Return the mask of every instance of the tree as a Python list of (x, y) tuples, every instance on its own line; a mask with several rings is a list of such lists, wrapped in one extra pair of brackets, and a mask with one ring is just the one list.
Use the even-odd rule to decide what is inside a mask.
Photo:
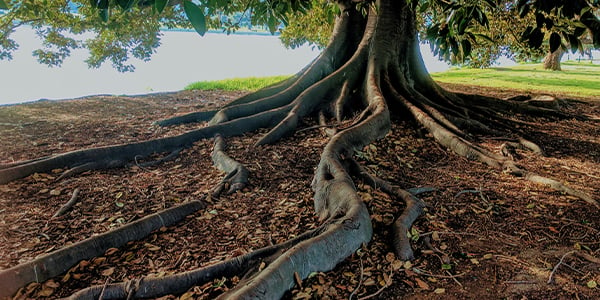
[[(412, 224), (422, 212), (424, 204), (417, 196), (418, 192), (409, 192), (371, 174), (354, 159), (355, 152), (377, 139), (385, 138), (395, 117), (408, 117), (427, 130), (434, 141), (469, 160), (478, 161), (533, 182), (551, 186), (558, 191), (580, 198), (596, 207), (600, 207), (591, 196), (548, 177), (531, 172), (520, 166), (509, 155), (516, 146), (542, 154), (542, 149), (523, 134), (509, 114), (525, 114), (554, 118), (574, 117), (547, 106), (547, 101), (524, 101), (520, 98), (504, 100), (483, 96), (449, 92), (434, 82), (426, 70), (419, 49), (417, 12), (429, 11), (431, 17), (424, 20), (441, 56), (467, 57), (477, 36), (470, 29), (476, 24), (488, 26), (487, 11), (496, 6), (513, 2), (477, 1), (343, 1), (336, 2), (339, 9), (330, 42), (317, 59), (290, 79), (242, 97), (215, 111), (199, 112), (159, 121), (158, 125), (165, 126), (186, 122), (208, 122), (207, 126), (180, 135), (134, 143), (86, 149), (3, 165), (0, 171), (0, 184), (38, 173), (67, 167), (60, 179), (86, 171), (121, 167), (155, 153), (171, 153), (156, 163), (177, 155), (179, 151), (202, 139), (215, 138), (213, 157), (215, 165), (228, 173), (214, 193), (233, 193), (247, 184), (248, 173), (244, 166), (227, 155), (223, 139), (264, 128), (269, 130), (256, 144), (274, 143), (296, 132), (299, 125), (310, 116), (316, 118), (332, 137), (323, 149), (312, 183), (315, 211), (322, 223), (318, 228), (279, 244), (271, 246), (204, 268), (179, 274), (92, 287), (78, 292), (74, 298), (103, 297), (111, 298), (152, 297), (185, 291), (191, 286), (225, 276), (245, 274), (243, 281), (224, 296), (235, 298), (278, 298), (299, 279), (306, 278), (312, 272), (330, 270), (372, 238), (372, 227), (368, 209), (357, 193), (352, 175), (406, 203), (406, 208), (393, 224), (393, 248), (399, 260), (413, 259), (413, 251), (407, 234)], [(202, 206), (194, 201), (139, 220), (121, 228), (81, 242), (0, 273), (0, 291), (9, 296), (17, 288), (33, 280), (43, 280), (61, 273), (83, 256), (100, 253), (166, 224), (172, 224)], [(289, 13), (308, 10), (308, 1), (228, 1), (214, 0), (199, 3), (174, 1), (173, 19), (180, 20), (181, 6), (194, 28), (202, 35), (211, 26), (218, 26), (220, 21), (209, 18), (252, 9), (253, 22), (265, 24), (274, 32), (280, 21), (287, 23)], [(136, 20), (135, 14), (165, 8), (165, 1), (141, 2), (134, 8), (129, 1), (93, 1), (91, 6), (79, 7), (88, 20), (101, 16), (100, 21), (91, 21), (102, 36)], [(599, 8), (598, 1), (517, 1), (517, 7), (567, 17), (581, 13), (580, 21), (591, 33), (596, 43), (600, 42), (597, 18), (586, 13)], [(60, 26), (54, 17), (63, 16), (64, 5), (52, 10), (39, 9), (25, 20), (44, 30), (44, 24)], [(506, 140), (502, 156), (478, 143), (479, 136), (491, 136)], [(527, 40), (534, 46), (541, 46), (541, 26), (526, 29)], [(10, 25), (20, 20), (9, 11), (7, 15)], [(110, 12), (120, 10), (131, 11), (129, 15)], [(109, 49), (120, 54), (115, 57), (123, 57), (123, 50)], [(112, 17), (124, 23), (113, 24)], [(11, 6), (17, 11), (26, 6)], [(54, 16), (49, 21), (44, 14)]]

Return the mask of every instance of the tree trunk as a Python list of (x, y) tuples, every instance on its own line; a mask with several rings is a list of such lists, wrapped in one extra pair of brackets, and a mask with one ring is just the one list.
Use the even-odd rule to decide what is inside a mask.
[(564, 53), (564, 52), (560, 46), (558, 49), (551, 53), (548, 53), (543, 60), (543, 65), (545, 70), (561, 71), (561, 67), (560, 62)]
[[(36, 173), (66, 167), (70, 168), (69, 175), (92, 169), (118, 167), (154, 152), (172, 152), (188, 146), (198, 140), (218, 136), (218, 146), (223, 144), (222, 139), (265, 127), (270, 129), (257, 143), (273, 143), (295, 132), (300, 120), (311, 116), (334, 127), (343, 122), (339, 129), (330, 131), (332, 137), (324, 148), (312, 183), (315, 211), (323, 223), (319, 228), (282, 244), (254, 251), (241, 257), (215, 265), (219, 272), (206, 268), (157, 279), (137, 280), (132, 283), (113, 284), (81, 290), (73, 298), (97, 297), (101, 293), (118, 297), (158, 297), (210, 281), (221, 276), (246, 275), (237, 287), (224, 294), (222, 298), (277, 298), (311, 273), (330, 270), (371, 239), (372, 225), (367, 207), (357, 193), (352, 175), (388, 193), (406, 207), (392, 226), (393, 237), (392, 246), (399, 260), (413, 259), (413, 252), (407, 233), (415, 219), (421, 214), (424, 204), (412, 194), (366, 172), (352, 156), (376, 139), (384, 138), (390, 129), (393, 116), (410, 116), (421, 126), (428, 130), (435, 141), (459, 155), (482, 162), (528, 180), (548, 185), (564, 193), (576, 196), (594, 205), (599, 205), (590, 196), (570, 188), (557, 181), (529, 172), (518, 166), (514, 161), (476, 143), (475, 134), (493, 136), (514, 137), (512, 143), (525, 149), (539, 148), (533, 143), (519, 137), (518, 126), (502, 116), (526, 113), (547, 116), (565, 116), (555, 110), (532, 106), (522, 102), (448, 92), (435, 83), (426, 70), (420, 51), (417, 37), (415, 1), (379, 0), (368, 6), (365, 14), (357, 9), (352, 0), (338, 1), (342, 12), (337, 19), (331, 42), (319, 57), (290, 80), (238, 99), (216, 112), (183, 116), (160, 122), (164, 125), (211, 119), (206, 126), (177, 136), (130, 144), (88, 149), (12, 164), (0, 170), (0, 184)], [(230, 185), (229, 193), (247, 183), (242, 166), (224, 153), (224, 146), (214, 148), (215, 163), (231, 174), (223, 180)], [(234, 184), (242, 181), (231, 181), (237, 174), (242, 174), (244, 184)], [(263, 269), (255, 267), (266, 263)]]

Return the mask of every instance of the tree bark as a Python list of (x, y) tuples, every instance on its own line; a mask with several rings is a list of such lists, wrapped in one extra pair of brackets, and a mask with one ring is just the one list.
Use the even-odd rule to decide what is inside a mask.
[(543, 62), (544, 69), (549, 70), (557, 71), (561, 71), (561, 64), (560, 64), (563, 54), (564, 56), (564, 51), (560, 46), (558, 49), (551, 53), (549, 53), (544, 57)]
[[(212, 118), (205, 127), (176, 136), (137, 143), (81, 150), (28, 161), (0, 168), (0, 184), (39, 172), (66, 167), (77, 171), (122, 166), (139, 156), (147, 156), (155, 152), (170, 152), (189, 146), (197, 140), (218, 136), (213, 156), (215, 164), (231, 175), (225, 179), (241, 177), (228, 183), (246, 185), (247, 172), (224, 152), (221, 137), (235, 136), (266, 127), (270, 131), (258, 140), (259, 144), (274, 143), (296, 131), (299, 121), (307, 117), (317, 117), (325, 123), (331, 120), (336, 123), (348, 121), (346, 126), (333, 134), (324, 148), (312, 182), (315, 212), (322, 222), (322, 226), (301, 240), (295, 239), (275, 247), (277, 252), (269, 251), (264, 270), (251, 270), (234, 262), (235, 268), (246, 275), (240, 283), (222, 297), (239, 299), (278, 298), (295, 285), (298, 277), (303, 279), (313, 272), (330, 270), (372, 238), (372, 226), (367, 206), (358, 195), (351, 173), (353, 156), (365, 146), (377, 139), (385, 138), (391, 127), (392, 116), (413, 118), (415, 122), (430, 132), (433, 140), (461, 156), (478, 161), (533, 182), (548, 185), (557, 190), (580, 198), (598, 207), (597, 202), (588, 195), (567, 187), (560, 182), (526, 171), (513, 160), (477, 144), (475, 134), (519, 137), (518, 127), (503, 115), (527, 113), (549, 116), (561, 116), (555, 109), (533, 106), (529, 103), (448, 92), (435, 83), (427, 71), (420, 52), (416, 24), (416, 1), (380, 0), (368, 4), (366, 11), (359, 11), (352, 0), (338, 1), (342, 14), (337, 18), (331, 43), (315, 61), (288, 81), (238, 99), (218, 111), (204, 114), (191, 114), (160, 122), (164, 125)], [(394, 221), (392, 246), (400, 260), (411, 260), (414, 256), (407, 232), (426, 204), (405, 191), (386, 182), (385, 191), (407, 208)], [(160, 283), (161, 289), (154, 297), (180, 291), (199, 283), (188, 276), (174, 276), (166, 281), (152, 278), (152, 285)], [(115, 295), (135, 296), (143, 291), (124, 291), (125, 284), (114, 284)], [(206, 270), (197, 270), (203, 281), (211, 280), (218, 276)], [(247, 256), (265, 258), (258, 249)], [(528, 142), (528, 149), (540, 149), (535, 144)], [(100, 291), (103, 287), (92, 287), (89, 293)], [(88, 292), (81, 292), (78, 297), (85, 298)]]

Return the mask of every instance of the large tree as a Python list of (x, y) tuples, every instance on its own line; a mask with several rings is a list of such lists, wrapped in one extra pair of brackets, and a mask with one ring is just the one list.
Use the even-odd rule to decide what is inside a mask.
[[(434, 82), (426, 70), (419, 48), (418, 31), (419, 21), (425, 22), (440, 54), (458, 57), (467, 56), (477, 38), (474, 27), (488, 25), (487, 12), (498, 5), (513, 4), (506, 1), (438, 1), (394, 0), (360, 1), (341, 0), (336, 2), (338, 12), (330, 41), (318, 58), (290, 79), (242, 97), (215, 111), (198, 112), (160, 121), (157, 125), (164, 126), (186, 122), (208, 122), (206, 126), (179, 135), (141, 142), (85, 149), (2, 165), (0, 169), (0, 184), (42, 172), (65, 168), (62, 178), (93, 170), (122, 167), (157, 153), (168, 153), (160, 162), (177, 155), (179, 151), (202, 139), (215, 139), (213, 162), (228, 174), (213, 193), (236, 192), (248, 183), (248, 170), (225, 153), (224, 139), (264, 128), (269, 130), (255, 143), (260, 144), (275, 143), (297, 131), (299, 125), (309, 118), (317, 119), (331, 137), (322, 151), (312, 183), (315, 211), (322, 223), (317, 228), (283, 243), (256, 250), (230, 260), (184, 273), (92, 287), (79, 291), (74, 298), (102, 297), (107, 298), (151, 297), (186, 291), (190, 287), (224, 276), (243, 275), (243, 280), (223, 296), (234, 298), (276, 298), (313, 272), (330, 270), (372, 238), (372, 226), (368, 208), (356, 191), (353, 178), (358, 178), (405, 202), (405, 209), (393, 224), (393, 248), (399, 260), (413, 259), (413, 251), (407, 233), (425, 205), (417, 196), (420, 191), (404, 190), (369, 173), (355, 158), (356, 152), (377, 139), (385, 138), (396, 118), (410, 118), (429, 132), (434, 141), (466, 158), (580, 198), (597, 208), (598, 204), (591, 196), (543, 175), (531, 172), (516, 163), (510, 154), (515, 147), (541, 153), (542, 149), (526, 137), (510, 114), (527, 114), (556, 118), (571, 117), (557, 110), (548, 98), (526, 101), (522, 98), (502, 99), (446, 91)], [(92, 49), (92, 65), (109, 56), (117, 67), (128, 70), (125, 60), (128, 55), (147, 57), (157, 42), (159, 24), (165, 21), (176, 27), (184, 13), (201, 35), (212, 25), (235, 29), (238, 25), (235, 20), (222, 21), (236, 12), (250, 12), (254, 24), (266, 24), (272, 31), (293, 12), (309, 10), (309, 3), (305, 1), (210, 0), (193, 3), (188, 1), (92, 1), (78, 4), (79, 14), (73, 14), (66, 1), (1, 1), (2, 8), (11, 8), (2, 18), (4, 56), (17, 46), (6, 37), (18, 24), (29, 23), (43, 33), (57, 51), (40, 52), (37, 57), (54, 65), (68, 54), (68, 48), (86, 46)], [(80, 242), (0, 273), (0, 296), (9, 296), (26, 283), (46, 279), (65, 271), (78, 261), (139, 238), (154, 229), (173, 223), (202, 206), (199, 202), (193, 201), (140, 220), (118, 229)], [(600, 5), (597, 1), (539, 1), (517, 1), (516, 7), (558, 16), (578, 18), (598, 44), (599, 22), (594, 13)], [(478, 143), (483, 135), (507, 140), (500, 155)], [(526, 29), (525, 37), (536, 47), (547, 21)], [(61, 33), (65, 30), (75, 32), (96, 31), (97, 38), (81, 43)]]

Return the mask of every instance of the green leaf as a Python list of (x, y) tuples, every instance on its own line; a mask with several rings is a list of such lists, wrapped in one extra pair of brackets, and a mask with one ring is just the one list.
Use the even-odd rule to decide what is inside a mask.
[(167, 4), (168, 4), (168, 0), (155, 0), (154, 6), (158, 13), (162, 13)]
[(97, 6), (98, 8), (103, 9), (108, 9), (109, 5), (109, 0), (99, 0)]
[(591, 280), (587, 282), (587, 287), (591, 289), (596, 288), (598, 285), (596, 281), (592, 280)]
[(201, 8), (195, 4), (190, 1), (185, 0), (183, 4), (184, 4), (184, 10), (187, 17), (190, 22), (196, 31), (202, 36), (206, 33), (207, 30), (206, 25), (206, 21), (205, 16)]
[(530, 35), (528, 43), (531, 48), (537, 49), (542, 45), (544, 36), (543, 32), (539, 29), (541, 28), (534, 28)]
[(9, 9), (8, 5), (4, 0), (0, 0), (0, 9)]
[(460, 43), (462, 44), (462, 48), (464, 57), (466, 57), (470, 55), (471, 54), (472, 46), (470, 41), (468, 40), (464, 40)]
[(103, 22), (108, 22), (109, 16), (109, 9), (100, 9), (99, 12), (100, 17)]
[(577, 52), (580, 41), (579, 40), (577, 37), (577, 36), (569, 34), (567, 37), (568, 37), (569, 42), (572, 53), (573, 53)]
[(124, 10), (128, 10), (132, 7), (135, 2), (135, 0), (117, 0), (118, 3), (120, 7)]
[(419, 232), (416, 228), (412, 227), (410, 231), (409, 236), (411, 240), (416, 241), (418, 240), (420, 235), (419, 236)]
[(550, 52), (552, 53), (554, 52), (560, 47), (561, 43), (561, 39), (559, 34), (555, 32), (553, 32), (550, 37), (549, 43), (550, 45)]
[(447, 270), (451, 270), (452, 268), (453, 267), (449, 264), (442, 264), (441, 267), (442, 269)]
[(270, 16), (267, 21), (267, 25), (271, 34), (274, 34), (277, 30), (277, 20), (275, 17), (271, 16)]
[(546, 19), (545, 19), (544, 15), (538, 12), (537, 14), (536, 12), (536, 24), (537, 28), (542, 28), (544, 24)]

